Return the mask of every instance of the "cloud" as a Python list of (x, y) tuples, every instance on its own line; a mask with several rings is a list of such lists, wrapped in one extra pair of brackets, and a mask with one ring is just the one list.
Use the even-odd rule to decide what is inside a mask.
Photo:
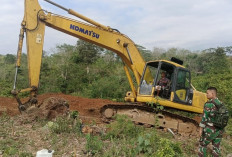
[[(220, 46), (231, 46), (230, 39), (232, 35), (231, 29), (232, 27), (232, 1), (228, 0), (209, 0), (205, 1), (199, 0), (148, 0), (144, 1), (138, 0), (102, 0), (98, 1), (94, 0), (80, 0), (76, 1), (70, 0), (52, 0), (55, 2), (62, 5), (67, 8), (70, 8), (102, 24), (119, 30), (131, 38), (135, 43), (143, 46), (151, 50), (155, 47), (167, 48), (174, 47), (187, 48), (185, 49), (198, 50)], [(0, 54), (16, 52), (17, 48), (18, 37), (20, 26), (23, 16), (24, 5), (22, 1), (2, 0), (0, 8), (0, 26), (1, 30), (0, 35)], [(47, 27), (46, 32), (44, 49), (47, 51), (59, 44), (65, 43), (70, 44), (75, 44), (77, 39)], [(41, 0), (40, 1), (42, 8), (58, 14), (77, 19), (75, 16), (69, 15), (64, 11)]]
[[(23, 5), (24, 7), (23, 1), (6, 0), (2, 0), (4, 1), (1, 1), (0, 10), (0, 30), (1, 28), (0, 37), (0, 54), (13, 53), (15, 53), (17, 48), (16, 42), (18, 39), (18, 35), (15, 34), (19, 34), (20, 26), (21, 20), (22, 22), (23, 13)], [(20, 11), (22, 14), (19, 14)]]

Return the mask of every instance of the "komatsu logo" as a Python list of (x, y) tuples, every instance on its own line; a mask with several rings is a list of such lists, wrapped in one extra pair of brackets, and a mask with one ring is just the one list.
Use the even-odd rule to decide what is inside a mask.
[(100, 35), (92, 31), (86, 30), (88, 29), (81, 28), (81, 27), (70, 24), (70, 29), (74, 30), (81, 33), (88, 35), (94, 38), (99, 39)]

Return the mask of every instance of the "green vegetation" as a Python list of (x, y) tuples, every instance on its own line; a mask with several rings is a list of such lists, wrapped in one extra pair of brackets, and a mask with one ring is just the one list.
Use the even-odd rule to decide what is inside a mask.
[(10, 117), (5, 114), (4, 114), (0, 116), (0, 126), (1, 124), (0, 131), (0, 150), (1, 154), (0, 155), (3, 155), (3, 157), (13, 156), (26, 157), (24, 156), (32, 157), (32, 155), (30, 152), (26, 152), (27, 150), (20, 149), (20, 148), (24, 142), (23, 140), (24, 140), (22, 136), (22, 139), (16, 142), (15, 140), (19, 135), (19, 134), (23, 133), (24, 130), (18, 130), (17, 134), (16, 134), (14, 126), (14, 122)]
[(81, 130), (81, 124), (80, 120), (74, 119), (69, 119), (62, 117), (58, 117), (55, 122), (49, 122), (48, 121), (47, 126), (51, 132), (56, 134), (67, 133), (73, 133), (80, 134)]
[(128, 119), (128, 117), (124, 115), (120, 115), (122, 116), (117, 116), (116, 118), (116, 122), (111, 123), (108, 127), (109, 129), (107, 136), (110, 138), (125, 138), (138, 136), (138, 135), (140, 131), (142, 129), (134, 125), (132, 121)]
[[(40, 132), (41, 136), (36, 138), (42, 139), (42, 143), (38, 146), (35, 140), (29, 138), (24, 136), (27, 127), (20, 127), (9, 117), (3, 114), (0, 118), (0, 153), (3, 152), (3, 156), (35, 156), (31, 154), (46, 145), (48, 149), (54, 149), (56, 155), (63, 155), (68, 151), (75, 155), (75, 147), (80, 143), (85, 141), (85, 145), (82, 149), (91, 155), (108, 157), (114, 156), (190, 156), (195, 153), (197, 140), (187, 140), (178, 142), (170, 136), (168, 138), (153, 129), (144, 129), (143, 127), (135, 126), (130, 120), (125, 117), (116, 117), (115, 123), (110, 124), (108, 130), (107, 134), (97, 136), (89, 135), (82, 135), (80, 131), (81, 123), (73, 117), (79, 117), (74, 114), (71, 119), (59, 118), (55, 121), (51, 122), (43, 121), (33, 124), (24, 124), (30, 125), (31, 134), (34, 135)], [(73, 95), (92, 98), (104, 98), (118, 100), (122, 100), (126, 92), (130, 90), (129, 84), (124, 71), (122, 62), (118, 56), (107, 50), (100, 48), (95, 45), (79, 40), (75, 46), (65, 44), (57, 46), (53, 54), (48, 54), (44, 51), (42, 62), (39, 94), (50, 92), (60, 92)], [(231, 96), (232, 90), (232, 60), (231, 51), (232, 47), (226, 47), (210, 48), (206, 50), (197, 52), (193, 52), (184, 49), (172, 48), (166, 50), (158, 48), (149, 51), (138, 45), (138, 48), (146, 60), (169, 59), (172, 57), (180, 58), (184, 61), (184, 65), (191, 70), (193, 86), (198, 90), (204, 92), (210, 86), (214, 86), (218, 88), (218, 96), (229, 109), (232, 116), (232, 100)], [(6, 54), (8, 55), (0, 55), (0, 96), (11, 96), (10, 92), (13, 86), (16, 55)], [(18, 78), (17, 89), (28, 88), (27, 67), (27, 54), (22, 55), (21, 67), (18, 73)], [(231, 140), (226, 138), (222, 141), (223, 155), (231, 153)], [(231, 119), (226, 129), (226, 134), (232, 136), (232, 124)], [(16, 131), (13, 130), (17, 128), (21, 128)], [(25, 149), (26, 146), (31, 148)]]
[[(99, 155), (100, 156), (132, 156), (130, 157), (139, 156), (160, 156), (158, 157), (167, 156), (183, 156), (183, 154), (181, 148), (180, 143), (176, 142), (174, 142), (174, 139), (170, 139), (170, 137), (160, 136), (154, 128), (148, 129), (146, 129), (142, 126), (137, 126), (133, 124), (131, 120), (126, 116), (122, 115), (118, 115), (114, 123), (109, 124), (108, 128), (111, 129), (106, 133), (107, 134), (102, 136), (102, 140), (106, 143), (103, 148), (104, 149), (108, 150), (106, 152), (102, 151)], [(107, 142), (110, 141), (110, 143)]]
[[(198, 139), (186, 137), (181, 139), (173, 137), (169, 132), (165, 132), (151, 128), (144, 128), (143, 126), (135, 125), (130, 121), (128, 117), (120, 115), (116, 117), (114, 122), (108, 125), (106, 129), (103, 133), (97, 135), (81, 133), (80, 129), (81, 123), (77, 116), (74, 120), (72, 116), (64, 117), (57, 117), (56, 120), (50, 121), (37, 119), (37, 121), (25, 123), (20, 122), (20, 117), (10, 117), (5, 114), (0, 116), (0, 154), (4, 157), (13, 156), (26, 157), (35, 156), (36, 152), (42, 149), (54, 150), (54, 156), (91, 156), (102, 157), (120, 156), (133, 157), (138, 156), (151, 157), (149, 156), (160, 157), (166, 156), (175, 157), (182, 157), (193, 156), (196, 152), (198, 145)], [(231, 139), (227, 137), (224, 137), (221, 146), (222, 150), (222, 155), (224, 156), (231, 153), (232, 146)], [(89, 124), (90, 127), (96, 124)], [(232, 127), (230, 123), (228, 127)]]
[[(110, 51), (101, 48), (93, 44), (79, 40), (75, 46), (65, 44), (57, 46), (53, 53), (49, 55), (44, 51), (42, 62), (39, 93), (58, 92), (92, 98), (105, 98), (109, 99), (122, 100), (126, 92), (130, 90), (129, 84), (124, 71), (122, 61), (117, 55)], [(231, 97), (232, 89), (232, 60), (231, 51), (232, 47), (224, 47), (212, 48), (199, 52), (193, 52), (184, 49), (172, 48), (166, 50), (158, 48), (154, 48), (153, 51), (146, 50), (144, 47), (137, 45), (139, 50), (145, 59), (147, 61), (161, 59), (169, 59), (173, 57), (179, 58), (184, 61), (184, 65), (191, 70), (192, 76), (192, 83), (197, 90), (204, 92), (210, 86), (217, 86), (219, 93), (219, 97), (230, 109), (232, 112), (232, 101)], [(9, 54), (0, 56), (0, 96), (11, 96), (10, 91), (12, 90), (14, 78), (16, 56), (11, 54)], [(27, 67), (27, 54), (22, 55), (21, 67), (18, 72), (17, 89), (28, 88)]]
[(103, 149), (103, 143), (100, 138), (101, 137), (90, 135), (92, 134), (87, 134), (86, 137), (85, 136), (87, 142), (86, 143), (85, 147), (86, 151), (92, 155), (94, 155), (101, 154)]

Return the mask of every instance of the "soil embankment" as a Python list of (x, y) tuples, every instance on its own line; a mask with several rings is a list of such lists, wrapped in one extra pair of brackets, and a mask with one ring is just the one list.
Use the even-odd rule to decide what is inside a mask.
[[(55, 99), (62, 99), (66, 100), (69, 106), (69, 110), (73, 111), (74, 110), (78, 111), (81, 119), (86, 120), (90, 120), (99, 121), (97, 120), (101, 118), (100, 112), (100, 108), (105, 105), (111, 103), (116, 103), (109, 100), (103, 99), (92, 99), (74, 96), (62, 94), (63, 93), (48, 93), (46, 94), (38, 95), (37, 100), (38, 98), (38, 104), (42, 106), (40, 108), (41, 112), (47, 112), (45, 111), (48, 107), (52, 108), (47, 104), (49, 103), (44, 101), (48, 99), (49, 98), (53, 98), (52, 102), (57, 100)], [(13, 116), (20, 114), (18, 110), (18, 105), (16, 99), (14, 98), (0, 97), (0, 114), (5, 111), (8, 115)], [(23, 102), (27, 101), (27, 97), (21, 100)], [(44, 106), (44, 103), (46, 107), (42, 107)]]

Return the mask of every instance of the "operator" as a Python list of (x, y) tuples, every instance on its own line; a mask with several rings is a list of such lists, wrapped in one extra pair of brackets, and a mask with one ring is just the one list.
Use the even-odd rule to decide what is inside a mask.
[(161, 90), (164, 90), (170, 82), (171, 81), (167, 78), (166, 77), (166, 72), (162, 72), (161, 74), (161, 78), (158, 82), (156, 87), (157, 91), (157, 96), (159, 96)]
[(212, 119), (217, 108), (213, 103), (213, 101), (218, 104), (221, 103), (219, 99), (217, 97), (217, 89), (214, 87), (209, 87), (207, 90), (207, 99), (209, 99), (209, 101), (204, 104), (203, 116), (201, 121), (199, 125), (200, 127), (200, 133), (199, 131), (200, 137), (198, 155), (200, 157), (205, 157), (206, 155), (207, 149), (207, 145), (211, 143), (212, 141), (213, 149), (212, 155), (215, 157), (221, 156), (220, 155), (220, 146), (219, 148), (222, 139), (222, 135), (224, 131), (224, 129), (218, 128), (215, 127), (212, 122)]

